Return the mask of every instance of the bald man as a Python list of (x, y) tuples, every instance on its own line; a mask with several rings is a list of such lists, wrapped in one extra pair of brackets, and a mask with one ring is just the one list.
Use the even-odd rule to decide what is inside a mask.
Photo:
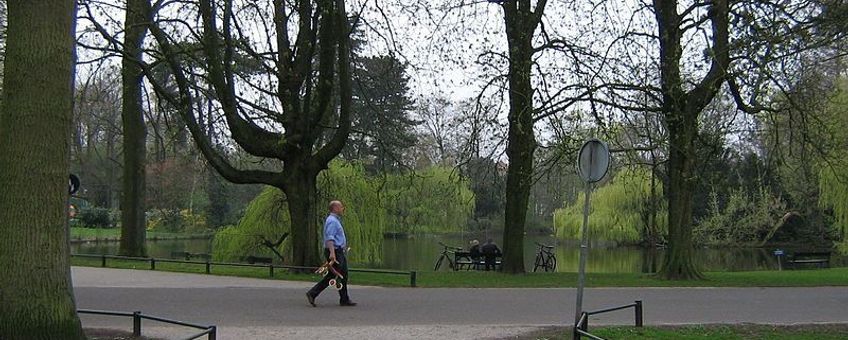
[[(339, 280), (343, 286), (339, 291), (341, 306), (354, 306), (357, 304), (351, 301), (348, 295), (348, 267), (345, 254), (345, 250), (347, 246), (345, 234), (341, 221), (345, 208), (341, 201), (334, 200), (329, 203), (329, 214), (325, 221), (323, 231), (323, 240), (325, 257), (332, 263), (336, 263), (335, 268), (342, 274), (343, 278)], [(332, 271), (328, 271), (324, 278), (309, 290), (306, 294), (309, 304), (316, 308), (315, 298), (325, 289), (329, 286), (329, 280), (336, 278)]]

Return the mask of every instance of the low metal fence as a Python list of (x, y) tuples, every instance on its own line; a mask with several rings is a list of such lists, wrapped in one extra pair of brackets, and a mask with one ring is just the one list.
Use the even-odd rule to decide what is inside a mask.
[(201, 337), (206, 336), (208, 340), (216, 340), (217, 334), (217, 327), (214, 325), (202, 325), (175, 320), (144, 314), (139, 311), (131, 312), (122, 312), (98, 310), (78, 309), (77, 312), (81, 314), (103, 315), (108, 316), (131, 317), (133, 318), (133, 330), (132, 332), (134, 337), (140, 337), (142, 334), (142, 319), (152, 320), (165, 323), (178, 325), (203, 330), (202, 332), (191, 335), (181, 339), (188, 340), (193, 340)]
[(573, 339), (578, 340), (583, 336), (596, 340), (604, 340), (604, 339), (588, 332), (589, 316), (599, 314), (630, 308), (634, 308), (635, 320), (635, 327), (643, 327), (643, 308), (641, 300), (636, 300), (634, 303), (622, 306), (615, 307), (588, 312), (582, 312), (578, 322), (574, 325), (573, 332)]
[[(125, 260), (132, 261), (148, 262), (151, 270), (156, 270), (156, 263), (172, 263), (204, 265), (206, 274), (211, 274), (213, 266), (244, 267), (268, 268), (269, 272), (269, 277), (274, 277), (275, 269), (304, 270), (312, 271), (318, 268), (316, 267), (267, 264), (255, 264), (237, 263), (202, 261), (181, 260), (146, 257), (135, 257), (115, 255), (97, 254), (71, 254), (72, 257), (95, 258), (101, 260), (101, 267), (107, 267), (107, 259)], [(410, 287), (417, 287), (417, 271), (405, 271), (374, 269), (354, 268), (350, 268), (349, 272), (374, 273), (392, 275), (408, 275)]]

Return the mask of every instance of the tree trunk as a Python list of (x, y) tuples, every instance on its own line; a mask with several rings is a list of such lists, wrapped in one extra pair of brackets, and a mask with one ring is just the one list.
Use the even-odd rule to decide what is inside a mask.
[(126, 30), (124, 46), (125, 51), (122, 61), (122, 114), (124, 150), (123, 185), (121, 205), (122, 213), (122, 225), (120, 247), (120, 254), (130, 256), (146, 256), (145, 246), (146, 230), (145, 207), (144, 203), (145, 197), (146, 133), (142, 103), (142, 78), (143, 74), (140, 67), (135, 60), (142, 60), (142, 45), (147, 28), (146, 23), (146, 16), (149, 11), (149, 0), (129, 0), (127, 6), (125, 26)]
[(668, 203), (669, 245), (665, 255), (665, 260), (659, 274), (662, 278), (676, 280), (699, 279), (703, 278), (694, 263), (694, 251), (692, 237), (692, 223), (693, 199), (697, 178), (695, 171), (695, 141), (698, 133), (697, 122), (697, 115), (683, 111), (677, 111), (681, 113), (668, 121), (669, 138), (671, 146), (668, 165), (669, 181), (668, 195), (669, 199)]
[(77, 316), (70, 273), (68, 219), (68, 173), (70, 164), (69, 143), (71, 131), (74, 72), (74, 48), (75, 2), (58, 0), (26, 1), (8, 1), (8, 24), (4, 82), (0, 112), (0, 189), (0, 269), (0, 339), (85, 339)]
[(524, 235), (529, 198), (532, 185), (533, 163), (533, 156), (536, 146), (533, 117), (533, 90), (531, 82), (532, 48), (531, 40), (535, 25), (532, 18), (534, 13), (524, 13), (508, 4), (505, 8), (506, 31), (509, 48), (509, 99), (510, 103), (508, 141), (506, 152), (509, 160), (506, 178), (506, 196), (504, 238), (503, 243), (504, 248), (503, 271), (509, 273), (524, 273)]
[(291, 220), (292, 260), (295, 265), (316, 266), (322, 261), (317, 250), (324, 248), (322, 244), (323, 238), (319, 238), (318, 222), (317, 181), (317, 172), (308, 172), (299, 168), (289, 176), (292, 180), (287, 182), (285, 192)]

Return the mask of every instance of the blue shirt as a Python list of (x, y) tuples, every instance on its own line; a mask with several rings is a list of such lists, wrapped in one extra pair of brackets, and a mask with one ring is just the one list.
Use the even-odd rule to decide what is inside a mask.
[(324, 246), (326, 249), (326, 243), (330, 240), (334, 241), (335, 247), (344, 249), (346, 245), (346, 239), (344, 231), (339, 217), (335, 214), (331, 213), (326, 219), (324, 225), (324, 240)]

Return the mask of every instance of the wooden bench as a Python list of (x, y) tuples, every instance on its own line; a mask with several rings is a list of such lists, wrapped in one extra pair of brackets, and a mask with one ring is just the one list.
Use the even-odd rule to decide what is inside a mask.
[(788, 268), (795, 268), (810, 265), (810, 266), (814, 265), (819, 268), (828, 268), (832, 251), (801, 251), (787, 254), (785, 262)]
[[(481, 270), (485, 269), (485, 256), (481, 255), (482, 256), (476, 258), (472, 257), (470, 252), (462, 251), (458, 251), (454, 253), (454, 270), (463, 270), (461, 269), (470, 270)], [(502, 255), (498, 255), (500, 256), (495, 256), (494, 270), (500, 270), (502, 262)]]

